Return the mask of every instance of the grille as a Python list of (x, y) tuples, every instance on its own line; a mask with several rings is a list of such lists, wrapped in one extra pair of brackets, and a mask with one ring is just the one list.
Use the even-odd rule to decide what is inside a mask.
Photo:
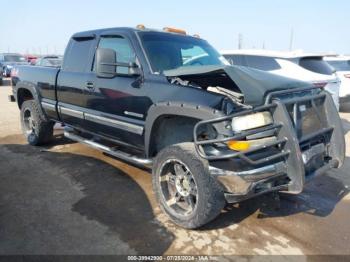
[(302, 103), (298, 103), (292, 104), (287, 105), (287, 110), (298, 138), (298, 139), (302, 139), (302, 138), (320, 130), (327, 127), (327, 123), (326, 118), (324, 104), (324, 99), (320, 98), (320, 99), (312, 101), (306, 101)]

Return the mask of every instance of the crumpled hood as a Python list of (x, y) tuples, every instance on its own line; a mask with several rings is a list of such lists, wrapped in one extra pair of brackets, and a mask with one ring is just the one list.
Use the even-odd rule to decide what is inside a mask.
[(215, 78), (227, 75), (236, 85), (244, 96), (244, 103), (251, 105), (260, 105), (264, 103), (266, 95), (271, 92), (293, 88), (307, 87), (312, 85), (308, 83), (289, 78), (284, 77), (263, 71), (251, 68), (240, 66), (214, 65), (210, 66), (186, 66), (171, 70), (163, 71), (164, 75), (168, 77), (178, 77), (188, 79), (192, 76), (195, 77), (202, 76), (207, 78), (210, 77), (210, 84), (215, 87)]

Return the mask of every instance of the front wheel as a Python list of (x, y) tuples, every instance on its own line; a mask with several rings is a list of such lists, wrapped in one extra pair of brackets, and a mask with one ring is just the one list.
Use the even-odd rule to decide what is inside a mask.
[(21, 120), (22, 130), (27, 140), (30, 145), (37, 146), (42, 145), (48, 143), (52, 139), (53, 135), (53, 129), (54, 123), (50, 121), (46, 120), (46, 118), (41, 111), (38, 104), (33, 100), (28, 100), (23, 102), (21, 109)]
[(215, 178), (210, 176), (208, 162), (198, 156), (194, 147), (193, 143), (183, 143), (170, 146), (159, 152), (155, 160), (153, 168), (153, 185), (157, 200), (161, 208), (170, 218), (175, 223), (185, 228), (193, 229), (201, 226), (209, 222), (218, 216), (225, 205), (225, 200), (222, 188)]

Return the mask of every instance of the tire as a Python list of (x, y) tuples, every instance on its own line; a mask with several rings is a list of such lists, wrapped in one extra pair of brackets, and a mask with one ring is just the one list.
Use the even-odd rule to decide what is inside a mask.
[[(219, 215), (226, 203), (223, 190), (218, 181), (210, 175), (208, 161), (205, 160), (198, 156), (193, 143), (182, 143), (167, 147), (158, 153), (153, 164), (153, 171), (152, 182), (157, 201), (161, 208), (170, 218), (175, 224), (188, 229), (195, 229), (211, 221)], [(179, 179), (182, 177), (188, 177), (185, 179)], [(174, 205), (174, 199), (177, 199)], [(173, 171), (176, 175), (171, 174)], [(188, 206), (188, 209), (183, 207)]]
[(23, 102), (21, 109), (21, 115), (20, 113), (21, 120), (21, 124), (23, 133), (27, 139), (28, 143), (33, 146), (43, 145), (47, 143), (52, 139), (53, 135), (53, 129), (54, 123), (50, 121), (46, 120), (46, 118), (43, 114), (37, 103), (33, 100), (28, 100)]

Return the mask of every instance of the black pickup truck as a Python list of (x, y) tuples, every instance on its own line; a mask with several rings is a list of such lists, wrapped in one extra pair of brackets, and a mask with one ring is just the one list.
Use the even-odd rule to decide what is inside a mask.
[(345, 143), (341, 121), (330, 95), (320, 88), (246, 67), (230, 66), (208, 42), (177, 29), (151, 30), (139, 25), (135, 28), (114, 28), (83, 32), (73, 35), (66, 49), (61, 69), (23, 66), (19, 68), (17, 85), (13, 89), (12, 100), (17, 102), (20, 110), (23, 131), (29, 143), (35, 146), (47, 143), (52, 139), (54, 122), (64, 123), (66, 137), (100, 150), (110, 155), (139, 166), (144, 166), (152, 169), (154, 191), (161, 208), (176, 223), (186, 228), (197, 228), (214, 219), (220, 212), (226, 203), (234, 203), (269, 192), (280, 191), (300, 193), (307, 180), (332, 168), (339, 168), (344, 161)]

